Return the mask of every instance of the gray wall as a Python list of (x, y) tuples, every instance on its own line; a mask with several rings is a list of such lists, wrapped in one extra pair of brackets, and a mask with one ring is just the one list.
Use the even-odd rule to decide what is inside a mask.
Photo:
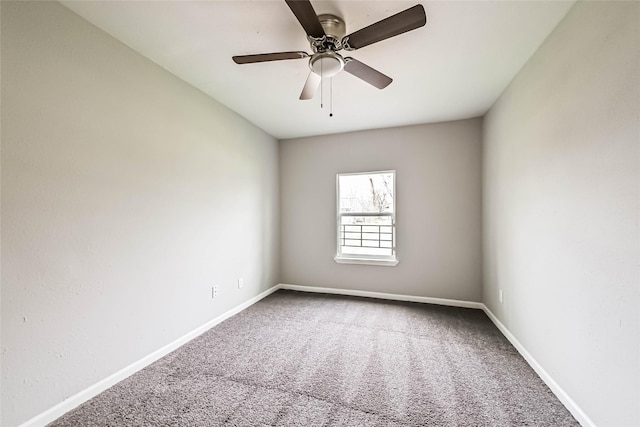
[[(281, 282), (289, 284), (341, 288), (409, 295), (481, 301), (481, 119), (348, 133), (280, 141), (281, 225)], [(397, 207), (397, 255), (400, 263), (394, 267), (337, 264), (333, 259), (336, 252), (336, 173), (396, 169)]]
[[(640, 426), (639, 281), (638, 270), (639, 248), (638, 211), (639, 205), (640, 65), (639, 2), (578, 2), (494, 105), (484, 120), (484, 282), (483, 301), (598, 426)], [(504, 290), (504, 304), (498, 301), (498, 289)]]
[[(278, 142), (234, 113), (147, 60), (55, 2), (2, 2), (2, 421), (2, 426), (13, 426), (32, 417), (189, 332), (278, 282)], [(211, 284), (220, 285), (220, 298), (211, 300)], [(245, 286), (239, 291), (234, 283), (242, 275)]]

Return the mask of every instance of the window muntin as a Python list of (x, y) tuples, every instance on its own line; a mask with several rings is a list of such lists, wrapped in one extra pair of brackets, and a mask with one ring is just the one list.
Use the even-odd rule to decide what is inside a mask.
[(337, 174), (337, 251), (336, 262), (340, 259), (383, 260), (395, 260), (395, 171)]

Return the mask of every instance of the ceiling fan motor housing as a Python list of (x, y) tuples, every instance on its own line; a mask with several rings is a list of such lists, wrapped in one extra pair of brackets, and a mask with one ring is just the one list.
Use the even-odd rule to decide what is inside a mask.
[(341, 43), (342, 38), (346, 35), (346, 27), (344, 22), (340, 17), (330, 14), (322, 14), (317, 16), (326, 36), (326, 43), (324, 47), (330, 50), (339, 50), (342, 48)]
[(340, 18), (331, 14), (322, 14), (317, 17), (326, 35), (321, 39), (314, 39), (310, 38), (311, 46), (314, 52), (309, 62), (309, 66), (313, 72), (322, 77), (332, 77), (339, 73), (344, 67), (346, 61), (334, 51), (342, 49), (341, 41), (346, 33), (346, 29), (344, 21)]

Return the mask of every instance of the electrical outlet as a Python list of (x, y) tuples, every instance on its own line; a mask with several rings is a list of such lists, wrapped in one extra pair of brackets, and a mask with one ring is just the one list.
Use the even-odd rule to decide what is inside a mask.
[(217, 298), (218, 294), (218, 287), (219, 286), (215, 285), (213, 286), (212, 287), (212, 291), (211, 289), (212, 295), (212, 299), (215, 298)]
[(502, 288), (501, 290), (500, 288), (499, 293), (499, 302), (502, 304), (504, 300)]
[(239, 289), (243, 288), (244, 284), (243, 278), (239, 278), (238, 281), (238, 289)]

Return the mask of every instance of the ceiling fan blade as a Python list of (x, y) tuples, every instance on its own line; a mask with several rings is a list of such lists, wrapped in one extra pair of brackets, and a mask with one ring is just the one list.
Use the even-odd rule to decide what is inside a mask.
[(423, 6), (419, 4), (410, 8), (377, 22), (346, 36), (342, 39), (342, 43), (347, 50), (354, 50), (392, 37), (421, 27), (426, 24), (426, 14)]
[(325, 36), (324, 30), (309, 0), (285, 0), (287, 4), (300, 23), (307, 34), (308, 35), (314, 38), (321, 38)]
[(391, 78), (374, 69), (363, 63), (352, 58), (345, 58), (346, 63), (344, 67), (345, 71), (363, 80), (379, 89), (382, 89), (386, 87), (392, 82)]
[(295, 59), (304, 58), (309, 56), (306, 52), (300, 51), (295, 52), (283, 52), (273, 53), (259, 54), (232, 56), (233, 61), (237, 64), (242, 64), (262, 62), (282, 60)]
[(299, 100), (308, 100), (313, 98), (321, 81), (321, 76), (311, 71), (306, 81), (300, 96)]

